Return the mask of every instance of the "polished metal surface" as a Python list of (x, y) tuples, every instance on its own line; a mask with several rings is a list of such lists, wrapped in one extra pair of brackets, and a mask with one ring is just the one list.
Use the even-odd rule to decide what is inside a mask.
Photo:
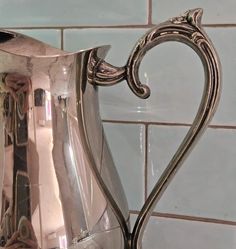
[[(214, 113), (218, 102), (220, 91), (220, 64), (216, 53), (210, 41), (202, 29), (200, 22), (202, 9), (189, 10), (185, 15), (170, 20), (157, 26), (140, 39), (130, 56), (126, 66), (119, 68), (106, 63), (104, 59), (109, 47), (105, 46), (72, 53), (59, 50), (26, 36), (8, 31), (0, 30), (0, 190), (2, 195), (0, 206), (0, 247), (5, 248), (53, 248), (104, 249), (141, 248), (142, 234), (155, 205), (188, 154), (203, 132)], [(149, 49), (163, 42), (171, 40), (183, 42), (193, 48), (201, 58), (205, 72), (205, 88), (199, 110), (192, 126), (182, 144), (169, 164), (148, 198), (136, 222), (133, 232), (129, 229), (129, 214), (126, 198), (108, 147), (100, 118), (98, 105), (98, 85), (109, 86), (117, 83), (125, 79), (133, 92), (141, 98), (148, 98), (150, 89), (139, 81), (138, 71), (142, 58)]]
[[(53, 48), (31, 38), (7, 31), (1, 31), (0, 35), (7, 37), (0, 45), (1, 71), (1, 191), (1, 227), (0, 232), (1, 246), (5, 248), (53, 248), (65, 246), (69, 248), (83, 248), (92, 244), (96, 248), (121, 248), (123, 244), (122, 229), (127, 235), (129, 214), (126, 199), (105, 138), (99, 114), (98, 105), (97, 87), (87, 83), (87, 66), (91, 51), (96, 52), (99, 57), (103, 59), (108, 47), (95, 48), (75, 53), (67, 53)], [(102, 178), (103, 189), (97, 180), (94, 171)], [(110, 194), (110, 199), (107, 199), (103, 192), (104, 187)], [(109, 235), (110, 240), (105, 239)]]

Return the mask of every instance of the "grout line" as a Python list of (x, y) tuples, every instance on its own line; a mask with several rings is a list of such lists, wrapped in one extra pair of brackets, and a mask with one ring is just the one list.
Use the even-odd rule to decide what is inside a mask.
[(45, 30), (49, 29), (53, 29), (60, 30), (64, 28), (59, 26), (58, 27), (54, 26), (56, 27), (48, 26), (42, 27), (40, 26), (36, 27), (38, 26), (32, 27), (26, 27), (22, 26), (24, 27), (0, 27), (0, 29), (6, 30), (11, 29), (17, 30), (20, 29), (30, 30), (28, 29), (32, 30), (36, 30), (40, 29), (38, 30), (47, 29)]
[[(102, 121), (105, 123), (109, 123), (126, 124), (136, 124), (151, 125), (168, 126), (176, 126), (187, 127), (191, 127), (192, 124), (186, 123), (180, 123), (164, 122), (140, 121), (136, 121), (118, 120), (113, 120), (103, 119)], [(236, 129), (236, 125), (208, 125), (208, 128), (217, 129)]]
[[(62, 26), (38, 26), (28, 27), (30, 26), (24, 27), (0, 27), (0, 29), (12, 29), (16, 30), (21, 29), (55, 29), (59, 30), (64, 29), (102, 29), (106, 28), (119, 29), (146, 28), (151, 28), (157, 25), (152, 23), (152, 17), (150, 13), (152, 12), (152, 7), (150, 4), (148, 16), (148, 23), (146, 24), (142, 24), (114, 25), (86, 25)], [(228, 28), (236, 28), (236, 24), (232, 23), (228, 23), (230, 24), (202, 24), (203, 27), (218, 28), (223, 28), (221, 27)], [(151, 0), (147, 0), (150, 1), (151, 3)]]
[(64, 50), (64, 31), (65, 30), (61, 29), (61, 50)]
[(134, 210), (129, 210), (130, 214), (134, 214), (139, 215), (140, 211)]
[(123, 29), (130, 28), (149, 28), (155, 26), (152, 24), (132, 24), (130, 25), (90, 25), (72, 26), (45, 26), (23, 27), (0, 27), (0, 29), (37, 29), (58, 29), (56, 30), (65, 29), (89, 29), (112, 28), (125, 28)]
[(228, 125), (210, 125), (207, 127), (211, 128), (216, 129), (236, 129), (236, 126)]
[(144, 199), (146, 202), (148, 194), (147, 190), (148, 178), (148, 141), (149, 143), (148, 138), (148, 124), (145, 124), (145, 146), (144, 150), (145, 148), (144, 161)]
[(104, 152), (103, 154), (104, 150), (104, 144), (105, 140), (104, 137), (105, 139), (104, 129), (102, 129), (102, 144), (101, 148), (102, 146), (101, 150), (100, 165), (100, 171), (99, 172), (101, 176), (102, 174), (103, 163), (104, 157), (103, 159), (104, 155)]
[(152, 25), (152, 0), (147, 0), (148, 2), (148, 25)]
[[(152, 217), (156, 217), (167, 218), (175, 219), (188, 221), (192, 221), (208, 223), (219, 224), (223, 225), (227, 225), (236, 226), (236, 221), (231, 221), (219, 219), (209, 218), (193, 216), (183, 215), (167, 213), (153, 212), (152, 215)], [(138, 215), (140, 212), (136, 210), (130, 210), (130, 213)]]
[(227, 24), (205, 24), (201, 25), (204, 27), (219, 28), (224, 27), (225, 28), (229, 28), (236, 27), (236, 24), (232, 23), (227, 23), (229, 24), (225, 23)]
[(191, 126), (191, 124), (182, 123), (178, 123), (164, 122), (155, 122), (149, 121), (151, 122), (147, 121), (136, 121), (120, 120), (115, 120), (103, 119), (102, 121), (105, 123), (113, 123), (130, 124), (139, 124), (150, 125), (154, 124), (158, 125), (162, 125), (179, 126)]

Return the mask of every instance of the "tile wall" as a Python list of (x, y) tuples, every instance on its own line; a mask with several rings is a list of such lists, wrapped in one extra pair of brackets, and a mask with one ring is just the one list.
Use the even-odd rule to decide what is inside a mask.
[[(107, 61), (119, 66), (124, 65), (133, 46), (137, 39), (156, 23), (164, 21), (168, 18), (179, 14), (190, 8), (200, 7), (204, 8), (203, 23), (219, 54), (223, 69), (223, 85), (221, 101), (217, 112), (207, 131), (182, 167), (156, 207), (145, 233), (143, 244), (143, 249), (188, 249), (232, 249), (236, 248), (236, 105), (236, 0), (182, 0), (178, 1), (168, 0), (65, 0), (40, 1), (34, 0), (0, 0), (0, 24), (2, 28), (13, 29), (39, 39), (59, 48), (72, 51), (110, 43), (112, 47), (107, 57)], [(141, 65), (140, 76), (142, 82), (150, 86), (152, 94), (148, 100), (141, 100), (134, 96), (124, 82), (112, 87), (100, 88), (100, 108), (108, 141), (128, 198), (133, 223), (147, 196), (188, 130), (193, 119), (200, 101), (204, 80), (203, 69), (199, 58), (191, 49), (179, 43), (171, 42), (157, 47), (147, 54)]]

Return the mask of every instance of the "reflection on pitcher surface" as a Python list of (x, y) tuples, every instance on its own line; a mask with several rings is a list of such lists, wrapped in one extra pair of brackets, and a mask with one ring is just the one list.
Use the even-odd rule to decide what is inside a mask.
[[(30, 78), (16, 73), (7, 73), (1, 75), (2, 81), (0, 85), (1, 89), (1, 120), (5, 119), (5, 127), (4, 131), (5, 141), (5, 160), (4, 171), (1, 172), (3, 180), (1, 211), (1, 227), (0, 232), (1, 246), (7, 248), (42, 248), (42, 244), (48, 244), (43, 248), (54, 248), (49, 244), (58, 239), (60, 248), (66, 247), (66, 240), (63, 217), (58, 187), (52, 161), (51, 105), (51, 97), (48, 91), (41, 88), (32, 90), (32, 83)], [(39, 158), (39, 154), (43, 154), (43, 158)], [(41, 204), (47, 203), (47, 205)]]

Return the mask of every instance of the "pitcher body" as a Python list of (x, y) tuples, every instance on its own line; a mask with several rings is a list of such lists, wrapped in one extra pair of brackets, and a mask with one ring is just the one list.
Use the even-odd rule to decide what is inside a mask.
[[(52, 248), (62, 246), (74, 248), (81, 248), (89, 243), (97, 248), (121, 248), (122, 235), (115, 215), (101, 190), (95, 174), (99, 174), (114, 197), (128, 224), (128, 210), (124, 193), (109, 150), (107, 144), (99, 114), (97, 87), (88, 83), (86, 70), (91, 50), (70, 54), (50, 47), (33, 39), (13, 33), (7, 32), (1, 34), (10, 38), (0, 44), (0, 56), (3, 62), (1, 66), (2, 87), (1, 96), (1, 194), (1, 245), (5, 246), (11, 243), (17, 231), (25, 234), (23, 243), (31, 243), (40, 248)], [(107, 47), (95, 49), (102, 59), (105, 55)], [(110, 241), (103, 238), (104, 234), (109, 235)], [(92, 167), (96, 168), (94, 173)]]

